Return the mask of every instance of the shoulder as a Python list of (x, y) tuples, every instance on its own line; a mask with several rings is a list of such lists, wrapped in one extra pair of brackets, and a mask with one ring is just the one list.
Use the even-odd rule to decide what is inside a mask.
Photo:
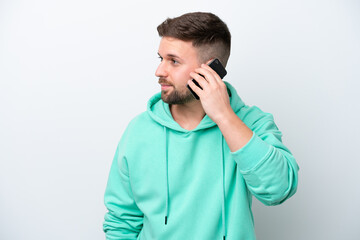
[(146, 112), (148, 111), (145, 111), (137, 115), (130, 121), (129, 126), (132, 125), (136, 125), (148, 123), (150, 120), (151, 122), (151, 118), (150, 118), (148, 113)]
[(273, 127), (277, 129), (276, 125), (275, 125), (273, 116), (271, 113), (265, 112), (258, 107), (256, 106), (249, 106), (245, 105), (245, 106), (241, 108), (239, 112), (237, 114), (238, 116), (250, 129), (255, 130), (262, 127), (265, 124), (269, 124)]
[(129, 123), (126, 130), (131, 132), (140, 130), (146, 128), (148, 128), (152, 123), (153, 122), (149, 115), (146, 111), (143, 112), (135, 116)]
[(157, 133), (159, 131), (163, 132), (163, 128), (152, 119), (147, 111), (145, 111), (137, 115), (129, 122), (123, 135), (126, 139), (137, 139), (136, 141), (147, 138), (153, 134)]

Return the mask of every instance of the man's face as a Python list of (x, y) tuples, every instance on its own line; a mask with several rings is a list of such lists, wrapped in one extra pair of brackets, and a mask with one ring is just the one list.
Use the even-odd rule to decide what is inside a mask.
[(159, 84), (161, 84), (161, 96), (163, 101), (169, 104), (183, 104), (194, 100), (195, 99), (187, 87), (187, 82), (191, 79), (190, 74), (194, 69), (199, 67), (201, 63), (199, 63), (197, 49), (193, 47), (191, 42), (186, 42), (175, 38), (167, 37), (163, 37), (161, 40), (158, 52), (161, 62), (156, 70), (155, 74), (159, 79)]

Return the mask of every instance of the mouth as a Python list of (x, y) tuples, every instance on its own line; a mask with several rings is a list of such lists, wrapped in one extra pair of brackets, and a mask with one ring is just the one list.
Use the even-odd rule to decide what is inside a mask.
[(172, 85), (166, 84), (161, 84), (161, 90), (166, 90), (172, 87)]
[(164, 79), (159, 79), (159, 82), (158, 82), (161, 86), (161, 90), (167, 90), (171, 88), (172, 87), (174, 87)]

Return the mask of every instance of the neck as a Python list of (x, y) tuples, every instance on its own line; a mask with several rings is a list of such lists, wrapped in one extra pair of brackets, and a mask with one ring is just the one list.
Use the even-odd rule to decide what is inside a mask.
[(199, 124), (205, 115), (205, 112), (202, 106), (200, 101), (196, 100), (192, 101), (184, 104), (170, 105), (170, 110), (173, 117), (176, 122), (183, 128), (189, 130), (195, 129)]

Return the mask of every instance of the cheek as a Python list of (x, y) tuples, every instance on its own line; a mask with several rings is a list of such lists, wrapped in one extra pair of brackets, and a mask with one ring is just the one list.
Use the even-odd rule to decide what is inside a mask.
[(190, 74), (191, 70), (187, 68), (185, 69), (180, 73), (179, 74), (179, 78), (180, 78), (182, 83), (185, 84), (191, 79), (191, 78)]
[(179, 86), (186, 85), (188, 81), (188, 80), (192, 79), (191, 78), (190, 74), (191, 70), (187, 68), (183, 68), (185, 69), (178, 69), (178, 71), (173, 71), (172, 76), (173, 82), (176, 83), (174, 84)]

